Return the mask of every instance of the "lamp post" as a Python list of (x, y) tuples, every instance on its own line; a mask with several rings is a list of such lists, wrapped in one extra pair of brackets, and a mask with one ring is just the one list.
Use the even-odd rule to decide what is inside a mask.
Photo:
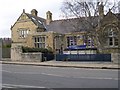
[(53, 43), (54, 49), (55, 59), (56, 61), (56, 53), (57, 55), (56, 51), (57, 47), (56, 43), (57, 39), (56, 41), (57, 36), (55, 35), (53, 39), (53, 41), (54, 45)]

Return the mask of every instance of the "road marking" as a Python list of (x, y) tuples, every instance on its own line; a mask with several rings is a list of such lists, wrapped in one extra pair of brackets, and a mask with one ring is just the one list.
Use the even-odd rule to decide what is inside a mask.
[(66, 76), (65, 76), (53, 74), (41, 73), (41, 74), (50, 76), (54, 76), (63, 77), (68, 77)]
[(91, 71), (89, 70), (95, 71), (99, 71), (97, 70), (102, 71), (117, 71), (118, 72), (120, 70), (116, 69), (98, 69), (86, 68), (74, 68), (73, 69), (80, 70), (84, 70)]
[(81, 79), (79, 78), (86, 79), (100, 79), (113, 80), (118, 80), (118, 78), (110, 78), (96, 77), (80, 77), (70, 76), (62, 75), (52, 74), (48, 73), (50, 74), (46, 73), (41, 73), (27, 72), (15, 72), (4, 70), (1, 71), (9, 73), (23, 74), (33, 74), (31, 75), (35, 74), (39, 74), (51, 76), (63, 77), (70, 78), (77, 78)]
[(32, 86), (30, 85), (31, 86), (25, 85), (21, 85), (9, 84), (2, 84), (2, 87), (5, 88), (47, 88), (45, 87), (36, 86)]
[(68, 76), (60, 75), (52, 74), (42, 73), (40, 74), (51, 76), (66, 77), (67, 78), (76, 78), (89, 79), (103, 79), (114, 80), (118, 80), (118, 78), (108, 78), (96, 77), (80, 77)]
[[(80, 77), (80, 78), (83, 78), (84, 79), (86, 78), (86, 79), (106, 79), (106, 80), (118, 80), (118, 78), (102, 78), (102, 77)], [(79, 77), (78, 77), (79, 78)]]

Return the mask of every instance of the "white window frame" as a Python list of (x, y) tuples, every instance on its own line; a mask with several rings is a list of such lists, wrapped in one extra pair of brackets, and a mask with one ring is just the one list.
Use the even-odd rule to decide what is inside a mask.
[[(67, 46), (77, 45), (77, 40), (75, 40), (75, 36), (67, 36)], [(78, 38), (76, 37), (76, 39)], [(68, 41), (68, 40), (70, 40)], [(69, 39), (68, 39), (69, 38)], [(68, 43), (69, 42), (69, 43)]]
[(19, 34), (19, 37), (22, 38), (26, 38), (29, 32), (29, 30), (27, 29), (20, 29), (18, 30)]
[[(118, 38), (117, 35), (118, 37), (117, 33), (118, 34), (116, 30), (112, 29), (115, 27), (109, 27), (108, 30), (108, 46), (111, 47), (118, 47)], [(117, 43), (117, 44), (116, 46), (115, 43)], [(111, 42), (111, 46), (110, 44)], [(115, 36), (115, 34), (116, 34), (116, 35)], [(110, 41), (110, 39), (111, 39), (111, 40)], [(116, 41), (117, 39), (117, 42)]]

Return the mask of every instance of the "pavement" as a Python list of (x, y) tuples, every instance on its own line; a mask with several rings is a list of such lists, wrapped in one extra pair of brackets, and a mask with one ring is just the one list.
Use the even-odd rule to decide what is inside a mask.
[(55, 61), (55, 60), (40, 62), (23, 62), (15, 61), (7, 60), (3, 60), (1, 61), (0, 62), (0, 63), (4, 64), (8, 64), (23, 65), (29, 65), (40, 66), (44, 66), (59, 67), (67, 67), (80, 68), (84, 68), (99, 69), (120, 69), (119, 65), (117, 64), (115, 64), (111, 62), (78, 62), (74, 61), (76, 62), (70, 61)]

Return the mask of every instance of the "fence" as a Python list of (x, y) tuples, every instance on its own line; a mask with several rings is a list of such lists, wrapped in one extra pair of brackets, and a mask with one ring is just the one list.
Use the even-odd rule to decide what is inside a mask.
[(2, 48), (2, 58), (10, 58), (11, 56), (11, 48)]
[(102, 61), (111, 62), (111, 54), (56, 54), (56, 61)]
[(54, 58), (54, 54), (50, 53), (49, 54), (47, 53), (43, 53), (42, 58), (43, 61), (47, 61), (55, 59)]

